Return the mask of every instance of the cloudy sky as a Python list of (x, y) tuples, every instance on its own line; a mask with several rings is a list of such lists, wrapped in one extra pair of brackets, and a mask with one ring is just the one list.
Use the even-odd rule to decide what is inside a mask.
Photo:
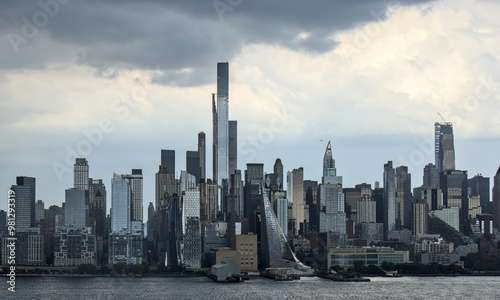
[[(492, 177), (500, 164), (500, 99), (498, 90), (500, 85), (500, 3), (492, 0), (388, 1), (211, 0), (203, 1), (76, 1), (62, 0), (16, 1), (0, 2), (0, 185), (6, 199), (0, 202), (0, 209), (7, 209), (7, 191), (19, 175), (37, 177), (37, 198), (49, 205), (62, 205), (65, 190), (73, 185), (72, 167), (75, 156), (88, 158), (91, 177), (104, 179), (108, 190), (108, 209), (110, 205), (111, 180), (113, 173), (130, 173), (132, 168), (142, 168), (144, 175), (144, 205), (154, 201), (154, 175), (160, 162), (160, 149), (176, 149), (176, 173), (185, 168), (185, 150), (197, 150), (197, 133), (203, 130), (207, 135), (207, 158), (211, 158), (211, 93), (216, 91), (216, 63), (227, 60), (230, 65), (230, 119), (238, 120), (239, 168), (244, 169), (247, 162), (262, 162), (269, 173), (276, 158), (282, 158), (285, 171), (304, 166), (305, 179), (320, 180), (323, 154), (327, 143), (331, 139), (338, 174), (343, 176), (346, 188), (364, 182), (382, 181), (383, 164), (392, 159), (395, 166), (408, 165), (413, 177), (412, 186), (421, 186), (423, 165), (434, 161), (433, 126), (440, 118), (438, 112), (454, 126), (457, 168)], [(207, 174), (211, 174), (211, 159), (207, 160)]]

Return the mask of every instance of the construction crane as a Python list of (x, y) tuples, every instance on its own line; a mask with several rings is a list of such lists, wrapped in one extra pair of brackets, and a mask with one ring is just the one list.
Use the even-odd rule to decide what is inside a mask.
[(437, 113), (446, 125), (451, 125), (451, 122), (447, 122), (439, 112), (437, 112)]

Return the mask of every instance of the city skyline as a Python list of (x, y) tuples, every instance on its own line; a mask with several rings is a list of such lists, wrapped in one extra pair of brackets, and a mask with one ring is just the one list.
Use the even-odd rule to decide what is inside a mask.
[[(244, 170), (247, 163), (264, 163), (264, 170), (270, 174), (276, 157), (282, 160), (285, 172), (304, 167), (304, 179), (321, 180), (322, 159), (326, 143), (330, 139), (338, 174), (342, 175), (345, 188), (364, 182), (372, 184), (383, 179), (383, 164), (392, 160), (394, 167), (406, 165), (413, 178), (412, 187), (421, 185), (423, 167), (430, 162), (434, 163), (433, 123), (441, 121), (437, 111), (454, 127), (456, 169), (468, 171), (469, 179), (479, 172), (490, 178), (490, 185), (500, 162), (495, 153), (499, 145), (497, 79), (493, 75), (499, 66), (495, 38), (499, 22), (487, 14), (499, 4), (480, 1), (468, 3), (446, 1), (401, 3), (388, 9), (385, 0), (364, 6), (342, 3), (322, 8), (329, 11), (351, 8), (350, 19), (332, 23), (322, 16), (312, 25), (301, 19), (289, 21), (285, 14), (300, 11), (301, 5), (269, 7), (280, 25), (299, 24), (274, 42), (268, 42), (276, 32), (262, 33), (248, 32), (242, 20), (258, 21), (254, 4), (244, 2), (221, 15), (208, 3), (205, 11), (182, 5), (149, 3), (145, 8), (166, 12), (170, 19), (154, 24), (166, 29), (172, 19), (189, 22), (188, 32), (197, 30), (204, 20), (208, 29), (220, 29), (221, 33), (209, 32), (215, 36), (227, 34), (230, 28), (253, 37), (236, 39), (241, 48), (230, 47), (199, 58), (179, 50), (195, 46), (195, 41), (162, 51), (165, 58), (154, 52), (148, 60), (136, 56), (130, 48), (113, 60), (98, 43), (84, 44), (85, 33), (67, 25), (77, 10), (88, 16), (95, 8), (75, 3), (60, 5), (59, 10), (28, 42), (19, 44), (16, 50), (7, 34), (14, 33), (22, 36), (23, 15), (29, 19), (42, 8), (36, 4), (10, 4), (3, 11), (12, 22), (3, 29), (3, 74), (0, 78), (2, 124), (0, 133), (6, 142), (0, 147), (1, 187), (5, 195), (18, 175), (37, 178), (37, 199), (43, 200), (47, 207), (64, 203), (65, 190), (72, 187), (74, 158), (87, 158), (90, 177), (102, 179), (110, 192), (112, 173), (127, 174), (132, 169), (143, 169), (143, 212), (154, 199), (154, 183), (161, 149), (176, 150), (176, 179), (185, 164), (185, 151), (197, 150), (197, 133), (206, 132), (207, 150), (206, 157), (212, 158), (211, 93), (217, 92), (214, 65), (221, 60), (231, 63), (229, 76), (231, 105), (230, 119), (238, 120), (238, 168)], [(69, 165), (65, 157), (83, 141), (92, 146), (87, 155), (72, 156)], [(60, 58), (49, 54), (54, 47), (67, 50)], [(125, 5), (105, 10), (116, 18)], [(367, 44), (356, 44), (356, 38), (364, 34), (369, 38)], [(443, 45), (456, 50), (450, 57), (442, 51)], [(207, 178), (212, 174), (212, 162), (207, 158)], [(96, 39), (110, 38), (110, 32), (97, 34)], [(230, 45), (229, 41), (224, 40), (212, 47)], [(145, 17), (138, 13), (128, 18), (140, 19)], [(398, 79), (400, 72), (408, 74), (406, 79)], [(1, 201), (0, 209), (7, 209), (6, 201)], [(471, 42), (478, 39), (484, 46)], [(186, 56), (175, 64), (175, 58)], [(130, 101), (120, 100), (124, 94)], [(390, 42), (402, 38), (402, 43)], [(79, 33), (70, 39), (68, 34)], [(407, 55), (388, 55), (401, 52)], [(108, 196), (107, 207), (112, 207)]]

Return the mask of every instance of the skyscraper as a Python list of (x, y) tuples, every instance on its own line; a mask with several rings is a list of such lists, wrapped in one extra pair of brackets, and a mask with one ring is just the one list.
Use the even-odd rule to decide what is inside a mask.
[(323, 160), (323, 172), (322, 183), (326, 183), (329, 182), (334, 183), (338, 183), (342, 184), (342, 178), (341, 176), (337, 176), (336, 171), (335, 164), (335, 160), (333, 159), (331, 145), (330, 141), (329, 141), (326, 148)]
[(387, 238), (390, 230), (396, 230), (396, 210), (397, 212), (395, 177), (395, 171), (392, 164), (392, 161), (388, 161), (388, 163), (384, 164), (384, 178), (383, 182), (384, 186), (384, 195), (383, 199), (384, 209), (384, 238)]
[(492, 190), (493, 200), (493, 217), (494, 227), (499, 230), (500, 230), (500, 167), (499, 167), (494, 178), (494, 185)]
[(490, 184), (489, 177), (485, 177), (479, 174), (472, 178), (468, 179), (468, 187), (470, 190), (470, 196), (479, 196), (480, 200), (480, 205), (484, 214), (490, 200)]
[(237, 121), (231, 120), (233, 121), (229, 121), (229, 126), (228, 133), (229, 137), (228, 144), (228, 164), (229, 176), (234, 173), (234, 172), (237, 168)]
[(18, 176), (16, 181), (18, 185), (12, 185), (10, 190), (14, 191), (15, 199), (16, 232), (28, 232), (30, 228), (35, 225), (35, 206), (36, 184), (36, 179), (32, 177)]
[(292, 215), (287, 217), (292, 221), (292, 232), (289, 232), (289, 235), (295, 236), (299, 235), (299, 232), (301, 228), (301, 224), (303, 224), (305, 219), (305, 208), (304, 195), (303, 172), (303, 168), (302, 167), (293, 170), (287, 174), (288, 190), (288, 200), (291, 201), (292, 207)]
[(74, 227), (79, 228), (90, 226), (90, 212), (88, 202), (88, 190), (86, 190), (75, 188), (70, 189), (66, 189), (65, 194), (65, 204), (64, 208), (65, 218), (65, 225)]
[(399, 204), (399, 216), (396, 218), (400, 219), (401, 225), (407, 228), (411, 228), (412, 224), (411, 220), (412, 218), (412, 204), (413, 204), (411, 192), (411, 175), (408, 171), (408, 166), (400, 166), (396, 168), (396, 189), (397, 197)]
[(201, 177), (200, 156), (200, 155), (198, 151), (186, 151), (186, 172), (194, 176), (195, 176), (197, 184), (198, 182), (199, 184)]
[(229, 68), (228, 62), (221, 62), (217, 64), (217, 104), (215, 104), (215, 98), (212, 99), (214, 132), (214, 175), (213, 177), (215, 184), (222, 185), (222, 179), (229, 179), (229, 127), (228, 116), (229, 118), (228, 109), (228, 90)]
[(437, 189), (439, 184), (439, 170), (434, 164), (430, 163), (424, 167), (423, 176), (423, 188), (426, 188)]
[(168, 150), (162, 149), (161, 152), (161, 161), (160, 170), (165, 169), (166, 169), (166, 173), (173, 174), (175, 177), (175, 150)]
[(455, 160), (454, 141), (452, 124), (447, 122), (445, 123), (435, 123), (435, 163), (440, 173), (447, 170), (455, 170)]
[(204, 132), (200, 132), (198, 135), (198, 148), (200, 167), (200, 179), (206, 179), (206, 136)]
[(40, 220), (44, 219), (44, 202), (41, 200), (37, 200), (35, 206), (35, 221), (36, 223), (40, 223)]
[(89, 166), (87, 160), (84, 158), (76, 158), (76, 161), (74, 165), (74, 188), (78, 189), (87, 190), (89, 189)]
[(142, 169), (132, 169), (132, 174), (128, 177), (131, 190), (131, 221), (143, 221), (143, 180)]
[(130, 186), (129, 181), (118, 174), (114, 173), (112, 181), (112, 196), (111, 203), (112, 201), (111, 212), (111, 233), (117, 233), (129, 231), (131, 227), (131, 190)]
[(443, 194), (443, 205), (446, 207), (456, 207), (460, 208), (460, 228), (463, 229), (463, 226), (468, 218), (468, 198), (467, 175), (467, 171), (455, 170), (449, 170), (441, 172), (440, 177), (440, 186), (442, 190)]
[(274, 173), (275, 175), (276, 173), (276, 182), (278, 186), (278, 188), (283, 189), (284, 187), (284, 179), (283, 166), (282, 162), (280, 158), (277, 158), (273, 167)]

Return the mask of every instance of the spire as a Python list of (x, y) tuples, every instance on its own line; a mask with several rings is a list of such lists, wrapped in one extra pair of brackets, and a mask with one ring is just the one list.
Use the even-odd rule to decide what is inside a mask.
[(331, 151), (331, 144), (330, 140), (329, 140), (326, 150), (327, 151)]
[(496, 176), (499, 176), (500, 174), (500, 166), (497, 171)]

